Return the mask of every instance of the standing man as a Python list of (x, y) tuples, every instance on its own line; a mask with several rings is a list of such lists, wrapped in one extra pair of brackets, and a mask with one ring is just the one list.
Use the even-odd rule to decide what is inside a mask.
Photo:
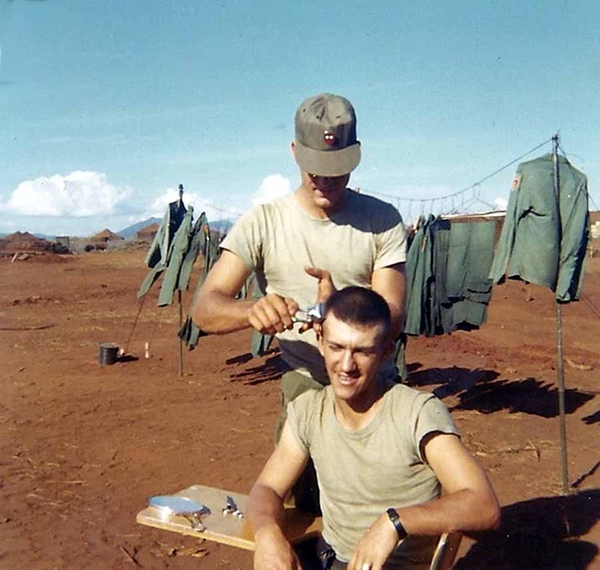
[(331, 383), (324, 390), (306, 392), (289, 404), (288, 416), (280, 441), (251, 491), (247, 512), (255, 533), (254, 569), (259, 570), (299, 570), (299, 559), (284, 537), (281, 526), (284, 498), (310, 457), (314, 461), (320, 484), (324, 543), (318, 553), (335, 570), (427, 569), (438, 538), (444, 532), (486, 530), (498, 526), (500, 511), (495, 494), (482, 468), (463, 445), (447, 409), (435, 396), (398, 384), (391, 385), (377, 377), (377, 369), (393, 347), (389, 307), (381, 296), (366, 288), (350, 287), (334, 293), (329, 299), (319, 339), (319, 345)]
[[(340, 95), (322, 94), (305, 100), (298, 108), (295, 119), (296, 136), (292, 146), (293, 155), (300, 168), (301, 183), (295, 192), (271, 203), (258, 206), (242, 217), (222, 243), (222, 254), (208, 276), (192, 309), (193, 320), (204, 332), (220, 334), (252, 327), (265, 334), (277, 334), (283, 357), (292, 369), (320, 388), (328, 382), (322, 359), (317, 349), (314, 331), (302, 329), (292, 321), (295, 313), (329, 297), (334, 289), (352, 285), (368, 286), (381, 294), (391, 308), (395, 334), (401, 332), (404, 318), (405, 285), (404, 264), (406, 256), (405, 233), (401, 217), (394, 207), (375, 198), (357, 193), (347, 187), (351, 173), (360, 162), (361, 148), (356, 132), (356, 116), (352, 104)], [(256, 272), (259, 286), (265, 295), (260, 299), (235, 300), (236, 295), (252, 272)]]
[[(404, 322), (406, 238), (401, 216), (394, 207), (373, 197), (363, 195), (348, 188), (350, 173), (360, 164), (361, 146), (357, 138), (355, 110), (350, 102), (341, 96), (326, 93), (309, 98), (300, 105), (295, 116), (295, 139), (292, 143), (292, 152), (300, 170), (300, 184), (295, 192), (268, 204), (257, 206), (241, 218), (221, 244), (222, 253), (203, 285), (192, 309), (192, 318), (198, 327), (208, 333), (225, 333), (252, 327), (264, 334), (276, 334), (283, 358), (291, 369), (282, 377), (282, 395), (284, 410), (288, 402), (308, 389), (324, 387), (328, 381), (322, 357), (318, 351), (315, 332), (310, 325), (300, 325), (293, 322), (296, 312), (327, 300), (336, 289), (352, 285), (369, 287), (381, 294), (388, 304), (391, 312), (396, 336), (401, 332)], [(264, 295), (261, 299), (236, 300), (236, 296), (252, 272), (256, 272), (257, 282)], [(396, 370), (390, 358), (379, 372), (386, 377), (396, 377)], [(285, 419), (282, 415), (278, 428), (279, 433)]]

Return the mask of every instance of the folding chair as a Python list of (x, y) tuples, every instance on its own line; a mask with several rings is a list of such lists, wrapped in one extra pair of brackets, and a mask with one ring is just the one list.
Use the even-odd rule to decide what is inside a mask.
[(430, 570), (449, 570), (452, 566), (454, 562), (460, 545), (462, 540), (462, 533), (458, 532), (452, 533), (444, 533), (440, 538), (432, 559), (430, 566)]

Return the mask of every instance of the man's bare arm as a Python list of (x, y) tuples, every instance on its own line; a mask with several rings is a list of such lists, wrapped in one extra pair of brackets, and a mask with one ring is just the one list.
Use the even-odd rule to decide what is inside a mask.
[(277, 295), (268, 295), (259, 299), (246, 299), (236, 300), (236, 296), (251, 273), (240, 258), (228, 250), (224, 250), (208, 275), (191, 310), (192, 319), (197, 326), (205, 332), (220, 334), (252, 327), (266, 334), (275, 334), (293, 326), (292, 317), (299, 308), (294, 300)]
[(405, 263), (399, 263), (394, 265), (375, 270), (372, 275), (371, 284), (372, 289), (381, 295), (387, 302), (391, 312), (393, 327), (393, 338), (396, 339), (404, 329), (405, 313), (406, 288)]
[(308, 460), (308, 454), (302, 450), (296, 441), (287, 423), (283, 430), (281, 438), (275, 450), (268, 461), (251, 491), (247, 511), (248, 518), (254, 530), (255, 542), (254, 569), (259, 570), (298, 570), (300, 566), (296, 556), (284, 535), (281, 525), (284, 498), (302, 472)]
[(428, 462), (442, 486), (444, 493), (440, 499), (421, 505), (402, 509), (401, 519), (404, 525), (403, 515), (407, 522), (406, 530), (410, 534), (419, 534), (436, 535), (444, 532), (463, 531), (479, 531), (494, 528), (499, 524), (500, 510), (495, 493), (483, 469), (462, 443), (458, 436), (449, 434), (438, 434), (431, 437), (425, 442), (424, 451)]
[[(481, 466), (471, 455), (457, 436), (448, 434), (436, 434), (428, 439), (424, 446), (424, 452), (442, 487), (443, 493), (442, 498), (419, 505), (396, 509), (402, 524), (409, 535), (426, 535), (435, 536), (454, 531), (479, 531), (494, 528), (499, 524), (500, 512), (496, 496)], [(358, 570), (367, 562), (372, 565), (372, 570), (380, 570), (398, 542), (397, 532), (386, 513), (382, 513), (361, 540), (348, 566), (348, 570)]]

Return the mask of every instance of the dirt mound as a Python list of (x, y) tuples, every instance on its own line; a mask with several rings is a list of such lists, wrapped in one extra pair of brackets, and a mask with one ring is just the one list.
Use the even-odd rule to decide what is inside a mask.
[(35, 253), (42, 252), (62, 254), (68, 253), (68, 249), (64, 246), (56, 242), (52, 242), (38, 237), (28, 232), (16, 232), (0, 239), (0, 250), (3, 254), (26, 253)]

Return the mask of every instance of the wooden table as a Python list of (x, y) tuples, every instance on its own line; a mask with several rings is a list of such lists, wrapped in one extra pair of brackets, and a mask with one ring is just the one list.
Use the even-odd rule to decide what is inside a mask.
[[(174, 494), (194, 500), (210, 508), (211, 514), (201, 517), (202, 523), (206, 527), (204, 531), (193, 530), (189, 520), (182, 516), (171, 515), (166, 517), (159, 509), (152, 507), (147, 507), (137, 514), (136, 521), (140, 524), (221, 543), (249, 550), (254, 550), (254, 539), (252, 529), (245, 518), (240, 519), (230, 514), (223, 514), (223, 510), (226, 506), (227, 496), (231, 496), (242, 513), (246, 512), (248, 500), (247, 495), (201, 485), (194, 485)], [(322, 521), (320, 517), (299, 510), (294, 507), (286, 507), (284, 512), (283, 527), (284, 534), (291, 544), (296, 544), (308, 539), (319, 535), (322, 528)]]

